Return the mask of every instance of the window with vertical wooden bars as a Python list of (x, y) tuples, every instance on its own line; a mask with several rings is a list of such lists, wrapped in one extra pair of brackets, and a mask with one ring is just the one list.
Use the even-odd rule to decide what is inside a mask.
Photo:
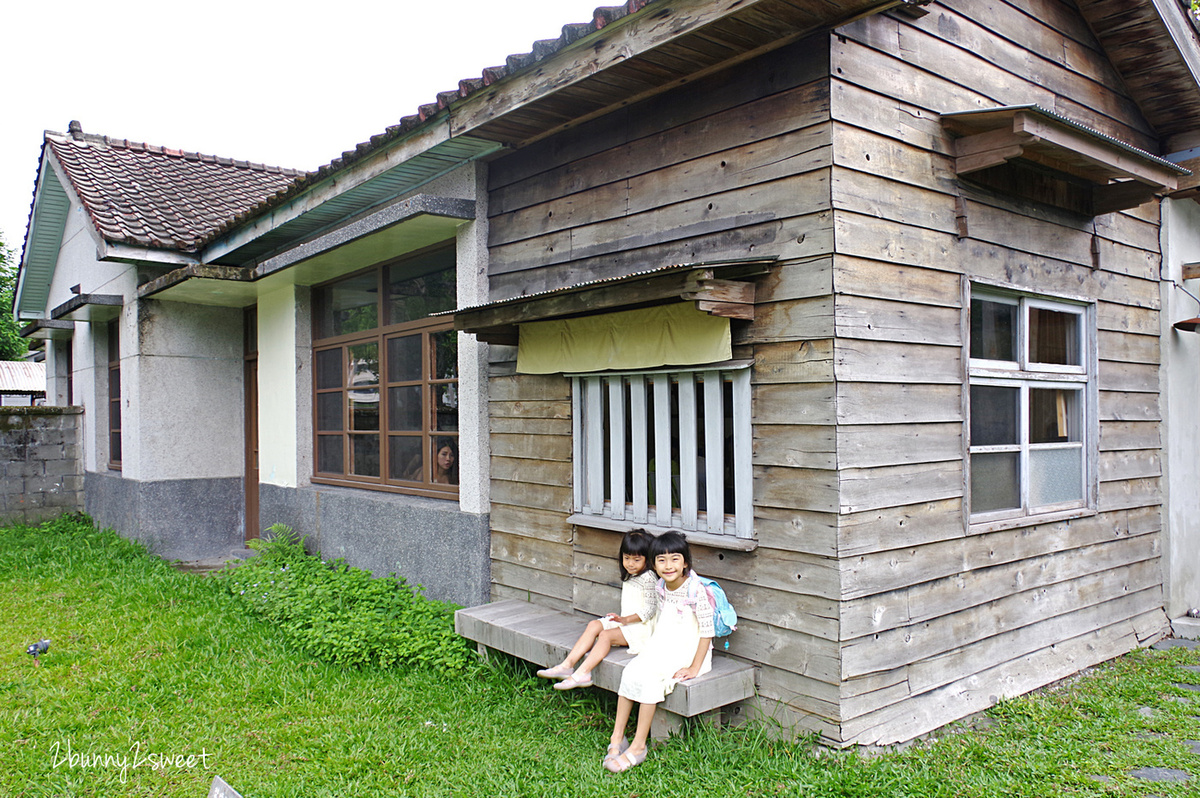
[(745, 367), (573, 375), (574, 505), (577, 513), (640, 525), (746, 538), (753, 537), (751, 449), (750, 368)]

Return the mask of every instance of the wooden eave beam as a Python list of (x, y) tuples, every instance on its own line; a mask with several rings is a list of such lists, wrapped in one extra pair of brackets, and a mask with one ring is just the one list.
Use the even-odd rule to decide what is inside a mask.
[[(1018, 111), (1013, 114), (1010, 125), (967, 135), (954, 141), (956, 172), (961, 175), (993, 167), (1019, 158), (1087, 180), (1098, 187), (1097, 198), (1106, 197), (1102, 204), (1110, 204), (1119, 197), (1132, 198), (1135, 192), (1125, 184), (1132, 181), (1154, 193), (1172, 191), (1177, 187), (1179, 175), (1168, 167), (1072, 127), (1027, 111)], [(1122, 180), (1109, 190), (1110, 180)]]
[[(747, 320), (754, 319), (755, 284), (741, 279), (716, 278), (713, 268), (698, 268), (690, 271), (648, 276), (623, 282), (552, 293), (522, 301), (496, 304), (457, 312), (454, 316), (455, 329), (476, 334), (482, 340), (494, 343), (510, 343), (520, 323), (590, 314), (673, 301), (694, 301), (699, 311), (719, 316)], [(743, 270), (738, 276), (743, 278), (765, 273), (768, 269), (765, 264), (750, 272)]]
[[(449, 135), (473, 134), (519, 147), (607, 113), (616, 107), (638, 102), (687, 81), (695, 80), (787, 44), (824, 27), (834, 28), (858, 18), (902, 6), (906, 0), (676, 0), (661, 0), (640, 13), (628, 15), (514, 76), (453, 104), (449, 110)], [(657, 52), (687, 47), (689, 42), (709, 52), (695, 59), (683, 59), (689, 68), (649, 87), (617, 93), (585, 113), (554, 127), (530, 127), (519, 142), (496, 134), (502, 124), (512, 130), (512, 123), (529, 112), (536, 115), (538, 106), (553, 97), (562, 98), (590, 82), (593, 76), (622, 71)], [(758, 28), (762, 44), (755, 45), (747, 34)], [(716, 35), (724, 26), (731, 28), (727, 36)], [(744, 40), (740, 48), (734, 44), (739, 38)]]

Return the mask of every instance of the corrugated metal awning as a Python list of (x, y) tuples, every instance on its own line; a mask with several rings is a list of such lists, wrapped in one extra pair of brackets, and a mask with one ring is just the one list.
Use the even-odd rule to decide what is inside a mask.
[(44, 394), (46, 389), (45, 364), (41, 363), (21, 361), (0, 361), (0, 393)]

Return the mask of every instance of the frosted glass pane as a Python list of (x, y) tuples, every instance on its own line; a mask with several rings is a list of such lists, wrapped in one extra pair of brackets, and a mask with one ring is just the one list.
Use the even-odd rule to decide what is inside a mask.
[(1067, 448), (1063, 449), (1034, 450), (1030, 451), (1030, 507), (1082, 500), (1082, 448)]
[(1019, 452), (999, 452), (975, 454), (971, 455), (971, 513), (980, 513), (1019, 507)]

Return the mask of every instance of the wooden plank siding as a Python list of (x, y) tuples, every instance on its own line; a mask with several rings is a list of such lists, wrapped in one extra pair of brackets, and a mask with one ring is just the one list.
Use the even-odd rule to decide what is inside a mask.
[[(1122, 652), (1163, 632), (1159, 565), (1158, 316), (1158, 223), (1156, 206), (1089, 219), (996, 194), (955, 178), (950, 143), (937, 121), (940, 112), (1035, 102), (1138, 146), (1154, 146), (1153, 135), (1082, 20), (1052, 0), (993, 1), (984, 16), (966, 0), (944, 0), (926, 18), (874, 17), (843, 27), (831, 40), (833, 143), (831, 186), (835, 243), (833, 364), (837, 390), (838, 548), (841, 577), (839, 742), (893, 743)], [(965, 522), (963, 278), (1096, 303), (1099, 425), (1099, 512), (1049, 523), (973, 528)], [(941, 403), (914, 412), (907, 396), (942, 392)], [(1092, 238), (1099, 241), (1099, 269), (1093, 269)], [(960, 231), (959, 207), (965, 207), (966, 237)]]
[[(939, 122), (941, 113), (1033, 102), (1137, 146), (1152, 147), (1156, 137), (1079, 13), (1062, 0), (989, 0), (982, 16), (973, 0), (937, 0), (920, 19), (894, 13), (870, 16), (504, 154), (489, 164), (489, 291), (493, 301), (674, 264), (754, 257), (779, 259), (755, 284), (754, 319), (731, 323), (735, 358), (752, 358), (754, 551), (693, 547), (696, 569), (721, 581), (743, 620), (728, 653), (761, 665), (756, 712), (839, 745), (896, 743), (1140, 645), (1164, 632), (1160, 559), (1159, 217), (1156, 204), (1093, 218), (994, 191), (956, 176), (952, 141)], [(1089, 304), (1095, 321), (1093, 391), (1095, 507), (973, 526), (969, 521), (967, 295), (972, 281)], [(617, 533), (567, 524), (574, 503), (570, 382), (565, 376), (516, 375), (513, 349), (494, 346), (489, 392), (493, 593), (593, 615), (611, 611), (618, 602)]]

